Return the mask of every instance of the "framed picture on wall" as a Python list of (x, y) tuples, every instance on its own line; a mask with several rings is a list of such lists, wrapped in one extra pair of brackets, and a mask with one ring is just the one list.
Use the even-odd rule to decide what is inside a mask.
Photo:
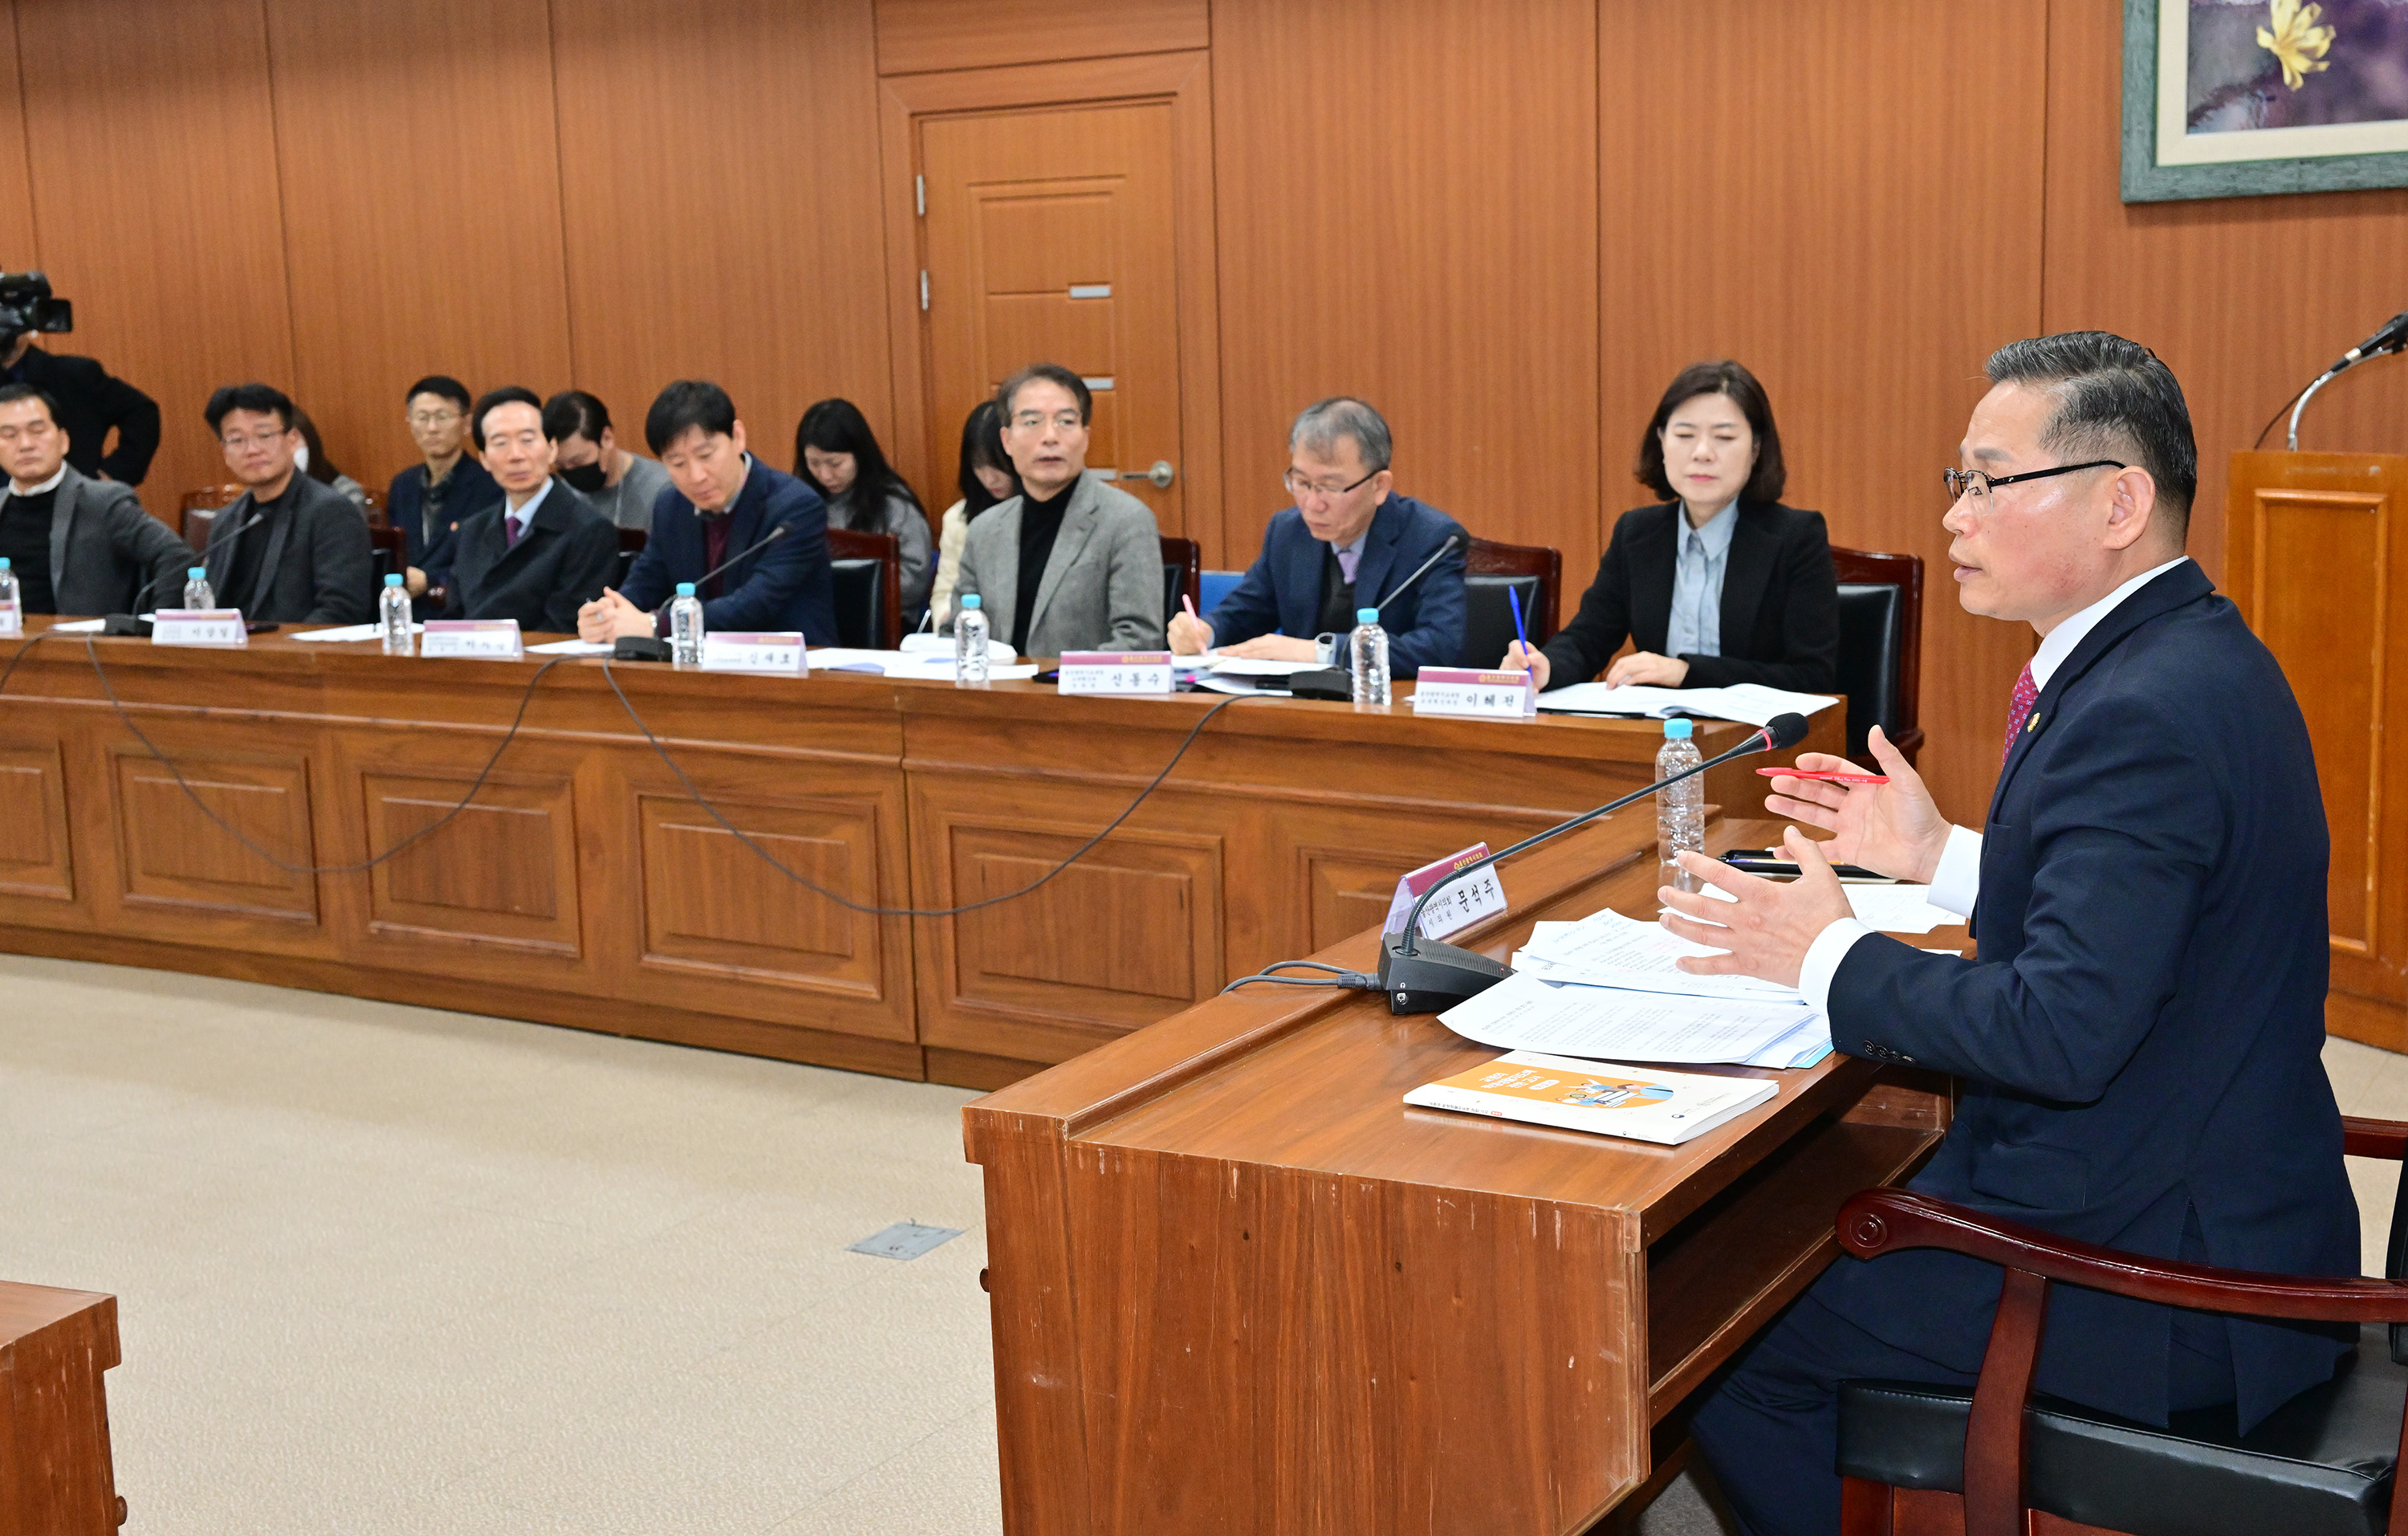
[(2121, 181), (2123, 201), (2137, 202), (2408, 186), (2408, 0), (2125, 0)]

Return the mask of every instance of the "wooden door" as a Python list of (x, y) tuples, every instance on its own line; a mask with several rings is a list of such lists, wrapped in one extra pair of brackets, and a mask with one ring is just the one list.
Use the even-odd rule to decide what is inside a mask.
[[(1165, 535), (1185, 533), (1172, 104), (1154, 102), (1013, 109), (927, 117), (917, 124), (924, 198), (925, 302), (924, 331), (929, 413), (927, 459), (951, 478), (963, 418), (1010, 373), (1031, 362), (1057, 362), (1084, 377), (1095, 396), (1088, 465), (1154, 509)], [(1157, 464), (1168, 467), (1167, 487), (1145, 478)]]

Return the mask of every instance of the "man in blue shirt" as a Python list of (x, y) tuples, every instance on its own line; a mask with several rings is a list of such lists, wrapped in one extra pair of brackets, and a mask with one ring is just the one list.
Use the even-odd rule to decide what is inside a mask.
[[(1270, 520), (1261, 553), (1237, 587), (1204, 619), (1182, 613), (1169, 620), (1168, 638), (1174, 653), (1195, 655), (1219, 646), (1222, 655), (1312, 663), (1320, 658), (1315, 637), (1351, 632), (1358, 608), (1377, 608), (1389, 637), (1391, 671), (1409, 679), (1423, 666), (1452, 666), (1460, 660), (1468, 611), (1464, 574), (1469, 538), (1461, 525), (1444, 512), (1393, 492), (1390, 429), (1375, 409), (1358, 399), (1340, 395), (1316, 403), (1299, 415), (1290, 434), (1291, 465), (1283, 482), (1296, 503)], [(1460, 542), (1409, 588), (1398, 587), (1453, 536)]]

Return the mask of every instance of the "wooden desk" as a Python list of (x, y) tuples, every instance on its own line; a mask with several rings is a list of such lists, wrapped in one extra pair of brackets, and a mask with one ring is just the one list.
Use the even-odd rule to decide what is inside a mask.
[[(23, 653), (0, 709), (0, 949), (225, 975), (992, 1088), (1210, 998), (1228, 977), (1321, 948), (1378, 921), (1402, 871), (1477, 840), (1503, 843), (1649, 781), (1661, 731), (1651, 723), (1545, 718), (1526, 723), (1443, 720), (1285, 698), (1243, 699), (1214, 718), (1161, 791), (1082, 862), (1034, 895), (948, 919), (851, 912), (787, 881), (696, 805), (624, 711), (597, 661), (560, 662), (526, 695), (537, 663), (429, 661), (275, 635), (233, 653), (58, 636)], [(941, 909), (1019, 889), (1095, 835), (1157, 774), (1216, 697), (1063, 698), (1050, 686), (1009, 682), (982, 691), (842, 672), (783, 680), (621, 665), (612, 673), (687, 775), (749, 839), (797, 871), (865, 907)], [(375, 869), (311, 874), (278, 867), (358, 865), (427, 827), (466, 794), (525, 698), (524, 724), (467, 811)], [(91, 665), (94, 654), (125, 708), (216, 816), (276, 857), (260, 857), (203, 811), (118, 717)], [(1732, 807), (1761, 804), (1755, 757), (1711, 775), (1708, 796)], [(1823, 711), (1805, 749), (1837, 751), (1842, 711)], [(1747, 727), (1709, 722), (1698, 732), (1708, 754), (1741, 739)], [(1620, 822), (1653, 828), (1643, 804)]]
[[(1214, 1000), (975, 1102), (965, 1110), (967, 1153), (984, 1171), (1006, 1531), (1012, 1536), (1395, 1536), (1400, 1532), (1554, 1536), (1584, 1530), (1651, 1474), (1651, 1430), (1836, 1255), (1832, 1217), (1849, 1193), (1901, 1176), (1937, 1143), (1949, 1113), (1945, 1097), (1846, 1055), (1798, 1073), (1695, 1068), (1781, 1081), (1775, 1101), (1683, 1146), (1668, 1148), (1402, 1106), (1404, 1091), (1494, 1056), (1428, 1018), (1391, 1018), (1379, 996), (1262, 988)], [(1521, 902), (1463, 940), (1501, 958), (1539, 918), (1655, 911), (1652, 830), (1625, 821), (1585, 829), (1506, 868)], [(1363, 933), (1319, 957), (1361, 969), (1374, 962), (1377, 933)], [(1769, 823), (1715, 825), (1717, 850), (1765, 839)]]
[(0, 1529), (15, 1536), (111, 1536), (126, 1516), (114, 1486), (103, 1374), (121, 1362), (114, 1297), (0, 1282)]

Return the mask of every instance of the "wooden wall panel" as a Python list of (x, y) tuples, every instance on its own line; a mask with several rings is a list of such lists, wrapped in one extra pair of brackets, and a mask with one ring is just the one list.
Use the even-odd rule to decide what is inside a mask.
[(1065, 7), (1049, 0), (876, 0), (877, 58), (880, 73), (892, 74), (1060, 61), (1202, 48), (1211, 44), (1212, 29), (1209, 0), (1119, 0), (1100, 6)]
[[(873, 34), (869, 0), (832, 0), (797, 7), (774, 0), (729, 0), (699, 25), (690, 14), (620, 0), (552, 0), (553, 38), (560, 120), (560, 162), (576, 382), (605, 398), (630, 446), (641, 451), (641, 419), (661, 386), (678, 377), (712, 377), (732, 392), (756, 452), (779, 467), (792, 467), (794, 430), (806, 406), (829, 395), (853, 399), (888, 443), (893, 441)], [(940, 510), (940, 488), (919, 488)]]
[[(1242, 567), (1258, 549), (1264, 522), (1282, 506), (1286, 431), (1297, 410), (1327, 394), (1359, 394), (1379, 406), (1396, 430), (1398, 488), (1453, 513), (1477, 535), (1564, 548), (1569, 569), (1594, 568), (1598, 425), (1597, 7), (1562, 0), (1497, 7), (1428, 0), (1222, 0), (1214, 6), (1215, 176), (1221, 290), (1225, 535), (1207, 561)], [(1645, 50), (1650, 68), (1673, 66), (1683, 48)]]
[(13, 0), (0, 3), (0, 269), (20, 271), (41, 266), (25, 133), (25, 122), (17, 27), (17, 7)]
[[(1978, 825), (1996, 773), (2008, 695), (2033, 639), (2028, 630), (1965, 615), (1949, 581), (1940, 470), (1952, 464), (1988, 352), (2039, 325), (2043, 107), (2044, 0), (1989, 5), (1911, 7), (1885, 14), (1889, 56), (1954, 64), (1865, 75), (1860, 43), (1818, 7), (1754, 3), (1700, 7), (1676, 50), (1607, 48), (1601, 83), (1603, 155), (1602, 521), (1653, 497), (1631, 478), (1637, 445), (1662, 389), (1684, 365), (1707, 357), (1737, 357), (1766, 383), (1783, 436), (1791, 505), (1824, 510), (1836, 545), (1922, 554), (1928, 564), (1921, 716), (1928, 739), (1920, 766), (1951, 815)], [(1567, 553), (1567, 610), (1594, 570)], [(1638, 6), (1609, 7), (1639, 26)]]
[(95, 356), (159, 400), (165, 418), (163, 446), (142, 494), (153, 511), (173, 515), (182, 490), (224, 480), (222, 459), (200, 415), (210, 389), (250, 378), (289, 383), (294, 369), (265, 27), (260, 0), (93, 0), (77, 4), (22, 4), (17, 18), (30, 176), (43, 262), (59, 294), (76, 301), (79, 330), (61, 349)]
[(401, 7), (370, 0), (266, 0), (290, 274), (295, 398), (314, 418), (335, 461), (380, 493), (393, 473), (417, 460), (399, 394), (413, 379), (437, 371), (459, 377), (474, 391), (520, 382), (545, 393), (566, 386), (570, 373), (550, 38), (545, 0), (441, 0)]
[[(2111, 0), (2058, 1), (2050, 18), (2047, 245), (2043, 321), (2049, 330), (2103, 327), (2152, 346), (2184, 383), (2200, 449), (2201, 478), (2189, 548), (2213, 576), (2222, 575), (2229, 462), (2292, 394), (2401, 307), (2401, 252), (2408, 250), (2408, 189), (2123, 206), (2118, 199), (2121, 8)], [(2389, 358), (2351, 372), (2319, 394), (2302, 425), (2303, 450), (2408, 453), (2408, 359)], [(2269, 449), (2285, 445), (2280, 425), (2265, 438)]]

